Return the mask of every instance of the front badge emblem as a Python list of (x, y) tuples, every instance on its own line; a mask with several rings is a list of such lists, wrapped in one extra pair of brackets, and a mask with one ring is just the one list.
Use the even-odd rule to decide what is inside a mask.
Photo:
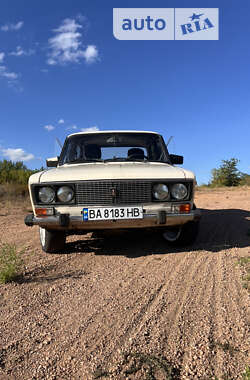
[(117, 192), (116, 188), (112, 188), (110, 189), (112, 198), (115, 198), (117, 196)]

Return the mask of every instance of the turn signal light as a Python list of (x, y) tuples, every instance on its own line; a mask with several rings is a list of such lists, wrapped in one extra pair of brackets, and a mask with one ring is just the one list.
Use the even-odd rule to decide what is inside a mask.
[(183, 204), (181, 205), (180, 206), (180, 213), (189, 213), (191, 209), (191, 205), (189, 204)]
[(42, 217), (54, 215), (54, 208), (50, 207), (52, 208), (37, 208), (35, 209), (35, 213), (37, 217)]

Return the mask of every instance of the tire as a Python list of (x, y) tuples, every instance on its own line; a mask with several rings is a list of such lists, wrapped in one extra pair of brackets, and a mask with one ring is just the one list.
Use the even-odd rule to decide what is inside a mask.
[(43, 251), (47, 253), (55, 253), (64, 249), (66, 240), (66, 236), (65, 232), (61, 231), (48, 231), (47, 229), (39, 227), (39, 231), (40, 241), (42, 248)]
[(190, 245), (194, 243), (197, 237), (199, 230), (199, 221), (196, 222), (192, 221), (180, 226), (168, 229), (163, 235), (164, 239), (167, 240), (168, 244), (172, 245), (173, 246), (183, 246)]

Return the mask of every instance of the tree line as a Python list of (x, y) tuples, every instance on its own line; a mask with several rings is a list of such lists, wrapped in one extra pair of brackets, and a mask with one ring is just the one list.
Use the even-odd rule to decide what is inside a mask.
[(2, 160), (4, 161), (0, 161), (0, 184), (10, 184), (27, 185), (29, 176), (40, 170), (32, 170), (27, 168), (23, 163), (24, 162), (14, 162), (7, 160)]

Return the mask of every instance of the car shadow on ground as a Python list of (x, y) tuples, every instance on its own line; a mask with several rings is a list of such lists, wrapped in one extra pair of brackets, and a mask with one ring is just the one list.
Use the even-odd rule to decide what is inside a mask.
[(164, 240), (161, 233), (149, 230), (117, 231), (110, 231), (93, 233), (91, 238), (82, 240), (79, 235), (79, 240), (67, 243), (65, 253), (83, 252), (84, 253), (93, 252), (98, 255), (123, 255), (130, 258), (133, 258), (155, 254), (165, 254), (182, 252), (187, 251), (199, 251), (203, 250), (213, 252), (218, 252), (235, 247), (245, 247), (250, 246), (250, 211), (235, 209), (227, 209), (217, 210), (201, 209), (202, 217), (200, 224), (200, 231), (195, 244), (188, 247), (172, 247)]

